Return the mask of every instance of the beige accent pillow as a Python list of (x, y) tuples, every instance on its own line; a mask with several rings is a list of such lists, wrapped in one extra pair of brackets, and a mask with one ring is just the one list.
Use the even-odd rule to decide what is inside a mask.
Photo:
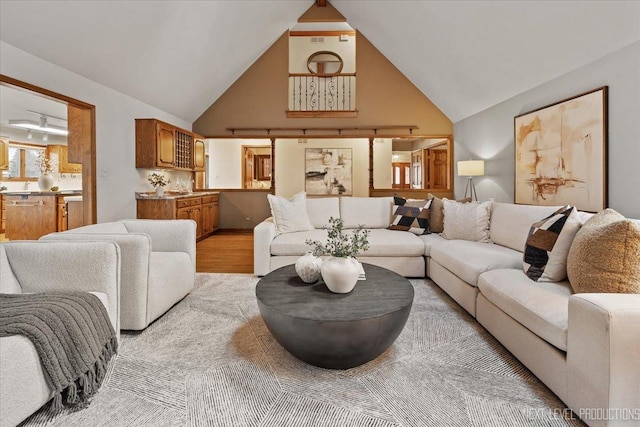
[(490, 243), (489, 231), (491, 208), (491, 201), (487, 201), (480, 203), (464, 203), (443, 199), (444, 209), (444, 230), (441, 237), (452, 240), (456, 239)]
[(592, 293), (596, 292), (613, 293), (640, 293), (640, 226), (612, 209), (607, 209), (591, 217), (577, 233), (570, 249), (567, 264), (568, 278), (575, 293)]
[(307, 213), (306, 192), (299, 192), (290, 199), (283, 197), (270, 194), (267, 195), (275, 225), (277, 234), (281, 234), (302, 231), (313, 230), (314, 228), (310, 221)]
[[(439, 198), (430, 193), (429, 192), (428, 197), (433, 200), (430, 206), (430, 214), (429, 233), (442, 233), (444, 230), (444, 205), (442, 199)], [(467, 203), (472, 201), (471, 197), (463, 199), (457, 200), (458, 202), (463, 203)]]

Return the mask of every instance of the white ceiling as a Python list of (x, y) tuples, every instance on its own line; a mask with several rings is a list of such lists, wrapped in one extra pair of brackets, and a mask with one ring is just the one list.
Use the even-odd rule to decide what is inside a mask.
[[(286, 30), (294, 26), (298, 17), (312, 4), (314, 0), (201, 1), (17, 1), (1, 0), (0, 5), (0, 39), (10, 44), (191, 122), (196, 119)], [(454, 122), (462, 119), (630, 44), (640, 39), (640, 1), (446, 1), (332, 0), (332, 4)]]

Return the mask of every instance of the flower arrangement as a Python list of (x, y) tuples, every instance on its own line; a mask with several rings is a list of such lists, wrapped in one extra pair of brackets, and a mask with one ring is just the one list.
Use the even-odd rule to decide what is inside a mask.
[(43, 151), (36, 154), (35, 162), (36, 166), (40, 169), (41, 174), (52, 174), (56, 166), (56, 161), (46, 156), (45, 152)]
[(170, 183), (171, 181), (167, 178), (165, 174), (161, 173), (154, 172), (148, 175), (148, 180), (154, 188), (163, 187), (164, 187)]
[(351, 257), (355, 258), (361, 251), (365, 251), (369, 248), (369, 244), (368, 240), (369, 230), (364, 229), (362, 225), (357, 228), (349, 236), (343, 232), (344, 222), (338, 218), (330, 217), (329, 222), (327, 243), (325, 243), (315, 240), (308, 239), (304, 242), (308, 245), (313, 246), (313, 253), (315, 256), (326, 255), (330, 255), (334, 257), (347, 258)]

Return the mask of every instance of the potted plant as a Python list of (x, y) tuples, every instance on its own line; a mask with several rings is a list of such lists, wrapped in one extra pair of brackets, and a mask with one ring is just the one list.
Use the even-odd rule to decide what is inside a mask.
[(148, 175), (148, 180), (155, 189), (158, 197), (163, 197), (164, 191), (164, 187), (170, 183), (170, 181), (164, 173), (154, 172)]
[(361, 264), (354, 258), (362, 251), (366, 251), (369, 247), (368, 237), (369, 231), (360, 226), (348, 234), (344, 232), (344, 222), (338, 218), (331, 217), (329, 221), (327, 242), (323, 243), (319, 241), (307, 239), (305, 243), (314, 247), (313, 255), (330, 255), (328, 259), (324, 260), (320, 268), (322, 277), (329, 290), (335, 293), (347, 293), (351, 291), (357, 282), (361, 271)]

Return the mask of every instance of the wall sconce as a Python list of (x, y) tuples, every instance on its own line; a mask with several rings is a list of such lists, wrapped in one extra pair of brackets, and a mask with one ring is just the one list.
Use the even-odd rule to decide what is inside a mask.
[(467, 183), (464, 197), (466, 198), (468, 193), (472, 199), (477, 201), (477, 195), (473, 179), (474, 176), (484, 176), (484, 160), (469, 160), (467, 161), (458, 161), (457, 164), (458, 172), (458, 176), (467, 176)]

